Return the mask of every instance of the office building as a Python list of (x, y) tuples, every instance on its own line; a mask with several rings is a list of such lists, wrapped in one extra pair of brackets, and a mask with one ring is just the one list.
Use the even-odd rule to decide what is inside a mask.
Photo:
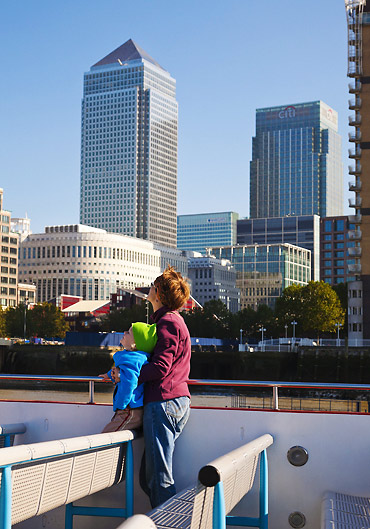
[(22, 242), (28, 235), (32, 233), (30, 225), (31, 221), (28, 217), (22, 218), (16, 218), (12, 217), (11, 220), (11, 231), (18, 234), (20, 238), (20, 242)]
[(3, 202), (3, 189), (0, 189), (0, 218), (1, 240), (1, 246), (0, 257), (1, 261), (0, 274), (0, 305), (2, 309), (9, 307), (13, 307), (17, 305), (18, 262), (18, 248), (19, 238), (18, 234), (11, 232), (11, 223), (10, 212), (4, 209)]
[(320, 219), (320, 279), (332, 285), (355, 281), (355, 275), (350, 271), (355, 263), (354, 254), (355, 241), (349, 240), (349, 232), (354, 229), (354, 225), (350, 224), (347, 216), (340, 216), (338, 217), (327, 217)]
[(177, 183), (177, 118), (176, 83), (174, 78), (131, 39), (92, 66), (84, 76), (84, 88), (82, 104), (80, 223), (114, 232), (150, 240), (169, 247), (176, 247)]
[(160, 251), (154, 249), (152, 242), (128, 236), (109, 233), (105, 230), (81, 225), (65, 225), (45, 227), (45, 233), (31, 234), (21, 243), (19, 274), (21, 283), (37, 284), (37, 301), (44, 302), (62, 295), (80, 296), (85, 300), (109, 300), (111, 293), (115, 293), (119, 287), (133, 289), (138, 286), (148, 286), (160, 273)]
[(188, 265), (188, 272), (192, 285), (192, 295), (202, 306), (208, 301), (213, 299), (220, 300), (226, 305), (227, 309), (234, 313), (240, 309), (240, 292), (236, 285), (236, 271), (231, 265), (230, 261), (222, 259), (216, 259), (212, 257), (190, 257)]
[(241, 219), (237, 221), (237, 244), (258, 244), (287, 243), (302, 247), (311, 251), (311, 279), (315, 281), (320, 281), (320, 218), (316, 215), (308, 215), (306, 216), (292, 216), (271, 218), (251, 219)]
[(199, 252), (205, 255), (207, 247), (236, 244), (236, 234), (237, 230), (236, 225), (239, 214), (234, 212), (218, 212), (211, 213), (184, 215), (177, 216), (177, 246), (179, 249)]
[(348, 311), (350, 316), (348, 322), (348, 336), (350, 340), (370, 339), (370, 201), (370, 94), (369, 90), (370, 80), (370, 2), (365, 0), (345, 0), (348, 30), (348, 75), (351, 79), (349, 90), (351, 97), (348, 108), (352, 111), (349, 117), (349, 125), (353, 127), (349, 135), (349, 139), (353, 146), (349, 152), (350, 163), (349, 170), (352, 180), (349, 184), (349, 189), (354, 192), (354, 196), (350, 200), (350, 205), (355, 213), (349, 217), (349, 221), (355, 225), (355, 229), (349, 231), (349, 238), (356, 243), (352, 250), (355, 263), (350, 265), (350, 273), (355, 275), (356, 280), (349, 285)]
[(338, 113), (321, 101), (256, 109), (256, 134), (252, 142), (252, 160), (250, 166), (250, 218), (256, 218), (313, 215), (326, 216), (343, 215), (343, 199), (342, 188), (343, 174), (341, 156), (341, 138), (338, 132)]
[(17, 288), (17, 293), (18, 297), (17, 300), (17, 304), (27, 304), (28, 306), (32, 305), (36, 303), (36, 284), (18, 283)]
[(284, 243), (282, 244), (242, 245), (214, 248), (210, 250), (216, 258), (229, 260), (236, 270), (237, 274), (236, 286), (240, 289), (241, 295), (240, 302), (241, 310), (249, 306), (256, 310), (259, 304), (265, 304), (273, 308), (277, 299), (282, 293), (284, 289), (293, 284), (306, 285), (311, 279), (311, 250)]

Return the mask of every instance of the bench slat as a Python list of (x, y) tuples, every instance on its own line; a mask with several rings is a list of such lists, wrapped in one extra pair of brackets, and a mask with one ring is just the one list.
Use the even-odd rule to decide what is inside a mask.
[(362, 529), (365, 527), (370, 527), (370, 498), (354, 496), (336, 492), (327, 492), (324, 497), (322, 504), (321, 529)]

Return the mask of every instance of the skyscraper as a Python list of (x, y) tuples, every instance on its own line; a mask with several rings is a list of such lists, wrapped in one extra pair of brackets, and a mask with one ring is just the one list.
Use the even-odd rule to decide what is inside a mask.
[(81, 166), (80, 207), (80, 223), (153, 241), (171, 247), (176, 247), (177, 165), (177, 122), (178, 108), (176, 98), (176, 80), (131, 39), (92, 66), (84, 76), (84, 91), (82, 105)]
[(252, 143), (252, 159), (250, 169), (250, 216), (254, 218), (310, 215), (329, 216), (342, 215), (343, 209), (342, 181), (343, 173), (341, 158), (341, 138), (338, 132), (338, 113), (320, 100), (301, 104), (256, 109), (256, 134)]
[(348, 273), (353, 274), (356, 280), (349, 284), (348, 293), (348, 334), (349, 340), (356, 340), (356, 342), (370, 339), (370, 198), (370, 99), (369, 89), (370, 85), (370, 2), (365, 0), (345, 0), (348, 31), (348, 76), (353, 79), (349, 86), (350, 97), (349, 108), (352, 112), (349, 118), (349, 125), (353, 128), (348, 138), (354, 147), (349, 151), (349, 156), (352, 162), (348, 170), (353, 179), (349, 184), (349, 190), (356, 194), (349, 199), (349, 204), (354, 210), (354, 214), (349, 216), (349, 222), (354, 225), (347, 235), (356, 245), (349, 249), (349, 254), (355, 261), (348, 265)]

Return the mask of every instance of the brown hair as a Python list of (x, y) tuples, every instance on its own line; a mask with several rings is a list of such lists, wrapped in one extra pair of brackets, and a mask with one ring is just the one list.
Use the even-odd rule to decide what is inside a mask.
[(190, 290), (187, 281), (183, 278), (181, 274), (172, 267), (168, 266), (161, 276), (156, 277), (154, 284), (157, 290), (157, 294), (162, 304), (167, 306), (172, 310), (178, 310), (184, 305), (189, 298), (190, 294)]

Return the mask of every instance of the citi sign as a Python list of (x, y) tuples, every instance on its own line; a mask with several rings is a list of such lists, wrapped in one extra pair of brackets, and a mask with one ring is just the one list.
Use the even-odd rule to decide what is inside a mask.
[(281, 110), (278, 114), (279, 118), (282, 119), (291, 118), (296, 116), (296, 108), (293, 106), (287, 106), (285, 109)]

